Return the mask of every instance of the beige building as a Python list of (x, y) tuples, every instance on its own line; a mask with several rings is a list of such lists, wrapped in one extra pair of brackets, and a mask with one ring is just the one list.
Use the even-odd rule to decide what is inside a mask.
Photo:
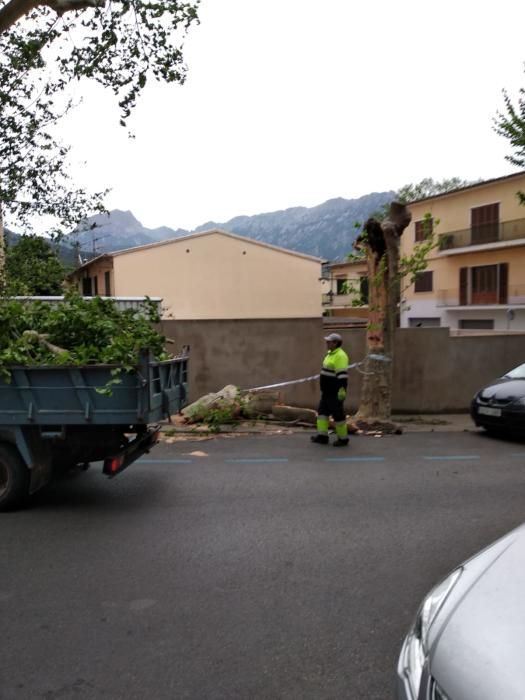
[(425, 216), (438, 237), (439, 245), (429, 256), (428, 269), (418, 274), (416, 282), (402, 289), (401, 310), (401, 327), (432, 326), (444, 326), (454, 329), (483, 329), (499, 331), (525, 331), (525, 208), (518, 203), (517, 191), (525, 191), (525, 171), (483, 182), (440, 195), (417, 201), (409, 205), (413, 220), (403, 235), (401, 241), (401, 255), (410, 255), (417, 243), (425, 238), (426, 227)]
[(217, 319), (319, 318), (321, 314), (319, 289), (321, 273), (321, 259), (263, 243), (221, 230), (216, 229), (187, 236), (102, 255), (82, 265), (69, 277), (84, 295), (130, 297), (146, 295), (163, 298), (163, 318), (182, 320)]
[(329, 263), (324, 265), (321, 283), (322, 287), (322, 296), (323, 312), (324, 316), (365, 319), (368, 313), (368, 274), (366, 258), (362, 259), (351, 258), (347, 260)]

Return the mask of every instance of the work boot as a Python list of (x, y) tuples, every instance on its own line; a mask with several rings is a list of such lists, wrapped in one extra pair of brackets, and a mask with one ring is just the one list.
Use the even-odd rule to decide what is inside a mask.
[(349, 443), (349, 439), (347, 438), (338, 438), (334, 441), (333, 446), (338, 447), (347, 446)]
[(324, 444), (328, 444), (329, 440), (328, 435), (320, 434), (316, 434), (318, 435), (311, 436), (310, 439), (312, 443)]

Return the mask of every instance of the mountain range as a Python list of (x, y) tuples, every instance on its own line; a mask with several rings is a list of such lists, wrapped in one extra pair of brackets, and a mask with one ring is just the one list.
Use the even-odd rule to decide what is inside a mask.
[[(76, 247), (72, 247), (70, 242), (65, 243), (53, 243), (52, 246), (62, 263), (69, 268), (73, 268), (77, 266), (79, 262), (79, 252)], [(7, 247), (16, 246), (23, 234), (17, 233), (5, 227), (4, 232), (4, 239)], [(90, 254), (82, 252), (81, 258), (89, 257)]]
[(85, 220), (71, 233), (64, 238), (64, 243), (74, 249), (82, 251), (82, 256), (86, 257), (179, 237), (215, 228), (221, 229), (263, 242), (330, 260), (340, 259), (350, 252), (357, 233), (356, 223), (361, 223), (379, 210), (394, 197), (394, 191), (371, 193), (356, 199), (335, 198), (313, 207), (295, 207), (279, 211), (248, 216), (237, 216), (225, 222), (208, 221), (192, 231), (162, 227), (151, 229), (144, 227), (130, 211), (113, 210), (106, 214), (98, 214)]

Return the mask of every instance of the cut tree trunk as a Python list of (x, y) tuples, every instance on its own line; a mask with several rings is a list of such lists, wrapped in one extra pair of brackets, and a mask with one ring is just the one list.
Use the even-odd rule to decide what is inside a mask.
[(281, 395), (279, 391), (266, 389), (254, 392), (248, 391), (242, 392), (241, 396), (242, 410), (242, 415), (246, 418), (256, 418), (262, 415), (268, 415), (272, 413), (272, 410), (275, 405), (281, 403)]
[(272, 410), (272, 414), (279, 420), (287, 422), (297, 422), (306, 423), (314, 426), (316, 423), (317, 414), (315, 410), (282, 405), (275, 405)]
[(397, 320), (400, 237), (410, 222), (411, 216), (405, 205), (393, 202), (386, 219), (381, 222), (370, 218), (365, 225), (366, 238), (357, 244), (365, 247), (367, 254), (369, 289), (369, 316), (367, 330), (367, 355), (363, 368), (364, 374), (359, 408), (355, 418), (365, 430), (368, 422), (376, 427), (383, 421), (391, 426), (392, 388), (394, 345), (394, 336)]

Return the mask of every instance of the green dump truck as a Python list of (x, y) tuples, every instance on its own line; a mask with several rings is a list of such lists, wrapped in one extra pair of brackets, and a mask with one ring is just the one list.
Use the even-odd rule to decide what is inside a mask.
[(164, 361), (155, 361), (147, 350), (137, 358), (136, 370), (119, 374), (121, 383), (108, 387), (117, 366), (94, 364), (79, 366), (28, 366), (10, 367), (10, 381), (0, 380), (0, 511), (17, 508), (24, 504), (28, 497), (48, 483), (55, 472), (95, 462), (102, 462), (102, 472), (109, 478), (114, 478), (157, 443), (160, 427), (158, 422), (180, 411), (187, 401), (188, 358), (186, 354)]

